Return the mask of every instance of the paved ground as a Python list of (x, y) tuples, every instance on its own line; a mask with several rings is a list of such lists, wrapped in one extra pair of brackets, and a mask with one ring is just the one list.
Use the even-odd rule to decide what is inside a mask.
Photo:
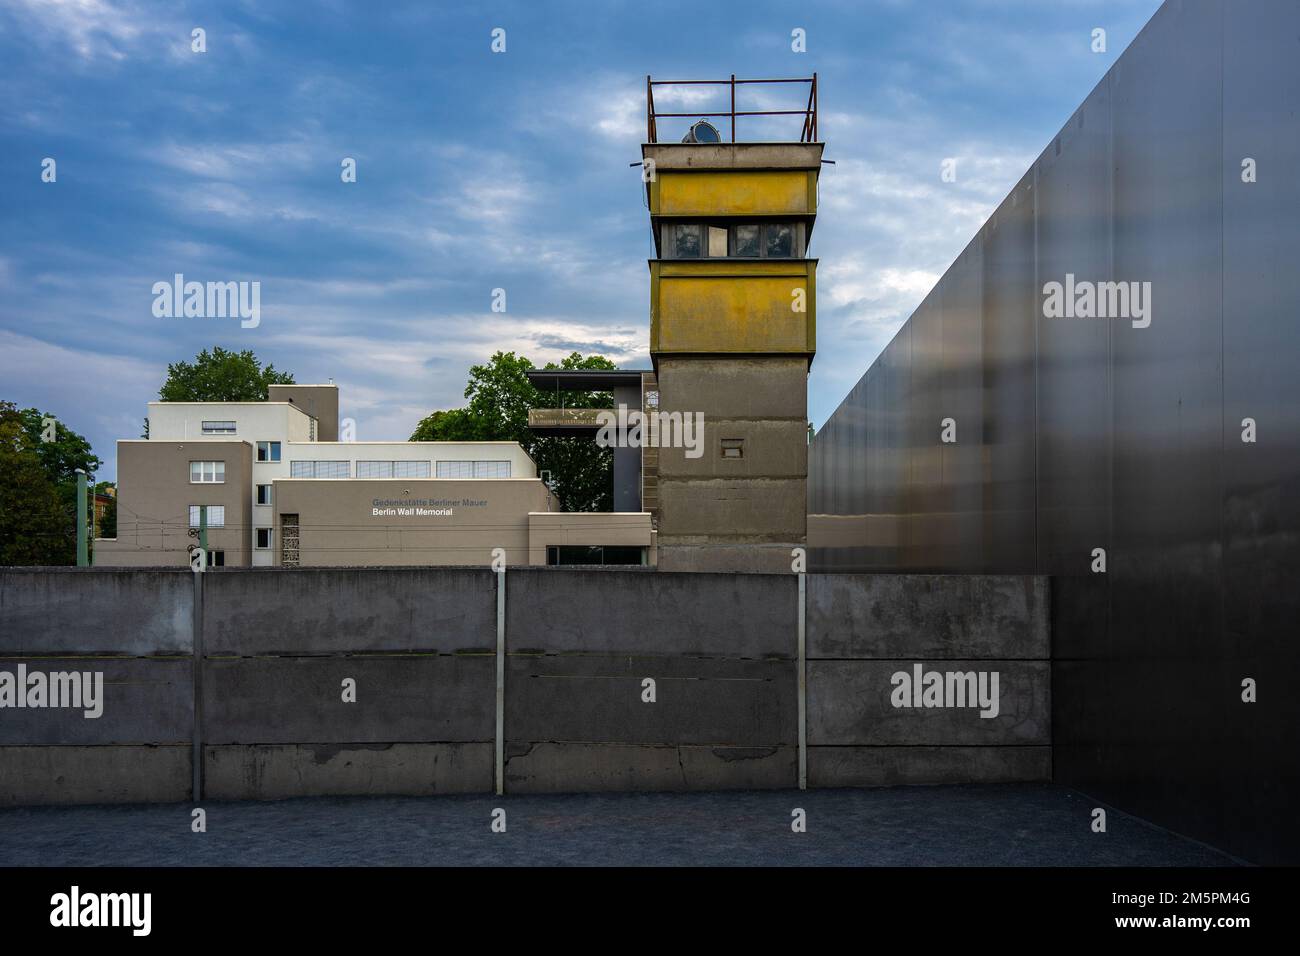
[[(869, 865), (1184, 865), (1234, 865), (1234, 859), (1113, 810), (1108, 812), (1108, 833), (1095, 835), (1089, 828), (1094, 800), (1061, 787), (1005, 785), (881, 789), (683, 794), (629, 794), (407, 798), (311, 798), (275, 802), (207, 803), (208, 833), (191, 833), (189, 805), (50, 807), (0, 810), (0, 865)], [(507, 810), (507, 833), (492, 834), (489, 824), (495, 806)], [(789, 826), (795, 806), (808, 811), (807, 833), (794, 834)]]

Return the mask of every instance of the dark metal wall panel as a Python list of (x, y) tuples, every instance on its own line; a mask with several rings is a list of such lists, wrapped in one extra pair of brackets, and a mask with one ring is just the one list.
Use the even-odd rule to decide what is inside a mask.
[(905, 540), (906, 527), (901, 524), (901, 517), (906, 513), (906, 491), (909, 481), (910, 458), (907, 442), (908, 419), (911, 412), (909, 400), (913, 327), (909, 322), (898, 334), (883, 355), (885, 377), (882, 386), (882, 404), (871, 411), (881, 422), (882, 454), (885, 462), (886, 478), (880, 513), (893, 516), (895, 523), (894, 528), (900, 543)]
[[(1286, 3), (1264, 16), (1228, 16), (1224, 18), (1223, 128), (1224, 263), (1223, 582), (1224, 590), (1223, 655), (1233, 663), (1225, 669), (1223, 694), (1240, 695), (1240, 680), (1253, 676), (1261, 687), (1259, 704), (1234, 703), (1227, 711), (1224, 730), (1230, 743), (1222, 771), (1240, 790), (1243, 817), (1258, 822), (1258, 838), (1266, 841), (1278, 808), (1293, 803), (1300, 786), (1300, 669), (1294, 626), (1300, 615), (1300, 377), (1297, 367), (1300, 350), (1300, 269), (1296, 269), (1297, 229), (1300, 217), (1300, 72), (1295, 66), (1300, 50), (1300, 4)], [(1243, 420), (1256, 420), (1256, 442), (1242, 442)], [(1242, 161), (1255, 159), (1256, 182), (1244, 183)], [(1285, 767), (1277, 767), (1277, 753), (1290, 757)]]
[(926, 566), (939, 570), (956, 570), (981, 564), (983, 548), (983, 495), (986, 422), (983, 407), (983, 331), (982, 310), (983, 256), (979, 237), (970, 243), (950, 269), (942, 288), (941, 418), (955, 422), (954, 442), (941, 443), (937, 422), (934, 440), (940, 456), (940, 492), (935, 520), (936, 545), (925, 559)]
[(906, 407), (900, 435), (907, 458), (907, 478), (902, 490), (904, 500), (903, 517), (907, 543), (903, 551), (903, 567), (910, 570), (935, 570), (933, 562), (944, 544), (941, 525), (944, 502), (942, 473), (943, 455), (940, 443), (940, 423), (944, 417), (942, 351), (942, 287), (940, 283), (909, 320), (911, 331), (909, 379), (905, 387)]
[(981, 488), (983, 566), (1032, 566), (1035, 546), (1036, 461), (1035, 410), (1035, 356), (1037, 301), (1035, 267), (1035, 228), (1031, 170), (996, 212), (982, 236), (983, 246), (982, 306), (983, 338), (980, 363), (984, 425), (983, 450), (984, 481)]
[(1232, 793), (1220, 761), (1203, 759), (1207, 753), (1225, 753), (1224, 717), (1230, 702), (1221, 685), (1222, 594), (1220, 565), (1222, 417), (1222, 8), (1213, 2), (1167, 4), (1112, 73), (1113, 272), (1116, 279), (1151, 283), (1150, 327), (1138, 328), (1130, 321), (1111, 321), (1113, 385), (1112, 537), (1109, 553), (1110, 635), (1107, 647), (1087, 647), (1086, 658), (1109, 654), (1113, 685), (1108, 761), (1117, 780), (1100, 793), (1144, 816), (1157, 816), (1174, 829), (1191, 829), (1207, 807), (1222, 806)]
[(1036, 213), (1037, 414), (1037, 567), (1053, 576), (1053, 632), (1055, 660), (1071, 662), (1069, 671), (1056, 670), (1053, 699), (1055, 719), (1054, 753), (1060, 754), (1060, 773), (1079, 785), (1096, 789), (1108, 786), (1116, 765), (1104, 743), (1117, 739), (1124, 713), (1114, 705), (1111, 669), (1094, 661), (1109, 658), (1109, 574), (1093, 572), (1094, 549), (1111, 550), (1111, 443), (1112, 425), (1110, 347), (1113, 323), (1107, 320), (1045, 317), (1041, 290), (1047, 282), (1065, 282), (1068, 274), (1085, 281), (1112, 281), (1112, 225), (1111, 100), (1109, 75), (1092, 93), (1036, 163), (1034, 188), (1027, 198)]
[[(1300, 861), (1300, 830), (1290, 809), (1300, 783), (1300, 659), (1293, 634), (1300, 602), (1300, 272), (1294, 261), (1300, 233), (1300, 8), (1291, 0), (1168, 0), (1075, 114), (876, 362), (881, 384), (855, 390), (827, 424), (834, 435), (811, 478), (828, 485), (822, 500), (849, 503), (871, 543), (864, 561), (846, 547), (816, 567), (1051, 574), (1055, 779), (1259, 862)], [(1150, 282), (1149, 327), (1134, 327), (1134, 311), (1115, 318), (1049, 318), (1042, 313), (1045, 282)], [(944, 409), (968, 398), (970, 355), (978, 359), (983, 393), (977, 401), (979, 471), (968, 457), (961, 415)], [(939, 448), (939, 420), (958, 418), (959, 446)], [(865, 448), (865, 470), (840, 471), (837, 456)], [(828, 486), (865, 473), (861, 498)], [(1258, 703), (1240, 700), (1244, 678), (1259, 681)], [(1257, 182), (1243, 183), (1241, 162), (1255, 159)], [(1256, 442), (1240, 440), (1245, 418), (1256, 421)], [(1091, 570), (1097, 548), (1105, 549), (1106, 573)]]

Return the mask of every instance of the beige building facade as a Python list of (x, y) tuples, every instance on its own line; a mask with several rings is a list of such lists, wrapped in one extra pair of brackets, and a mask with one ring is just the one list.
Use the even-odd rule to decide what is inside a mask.
[(567, 514), (517, 442), (341, 442), (337, 386), (271, 386), (269, 401), (248, 403), (150, 403), (148, 439), (118, 441), (118, 537), (94, 542), (97, 566), (188, 566), (193, 552), (205, 540), (208, 567), (259, 567), (408, 565), (489, 566), (497, 556), (508, 564), (652, 563), (654, 534), (649, 513)]

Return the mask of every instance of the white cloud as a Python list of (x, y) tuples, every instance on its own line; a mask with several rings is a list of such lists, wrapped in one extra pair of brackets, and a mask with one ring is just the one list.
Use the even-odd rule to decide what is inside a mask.
[(164, 45), (173, 56), (189, 51), (190, 30), (174, 22), (161, 22), (157, 9), (146, 11), (135, 4), (127, 2), (112, 3), (107, 0), (11, 0), (8, 6), (31, 30), (30, 35), (41, 45), (68, 46), (85, 61), (105, 58), (119, 62), (141, 47)]

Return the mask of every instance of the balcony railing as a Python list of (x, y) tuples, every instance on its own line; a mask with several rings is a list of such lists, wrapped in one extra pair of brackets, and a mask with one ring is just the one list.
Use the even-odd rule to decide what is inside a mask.
[(528, 424), (530, 428), (598, 428), (597, 414), (606, 410), (594, 408), (562, 408), (560, 409), (530, 409), (528, 415)]
[[(733, 73), (728, 80), (663, 80), (655, 81), (647, 74), (647, 143), (658, 143), (657, 118), (730, 118), (730, 142), (736, 143), (737, 117), (793, 115), (804, 117), (798, 142), (817, 143), (817, 73), (810, 77), (782, 79), (737, 79)], [(730, 88), (730, 110), (715, 112), (663, 112), (655, 110), (654, 88), (664, 86), (721, 86)], [(809, 90), (806, 108), (799, 110), (736, 110), (737, 86), (755, 84), (808, 84)]]

